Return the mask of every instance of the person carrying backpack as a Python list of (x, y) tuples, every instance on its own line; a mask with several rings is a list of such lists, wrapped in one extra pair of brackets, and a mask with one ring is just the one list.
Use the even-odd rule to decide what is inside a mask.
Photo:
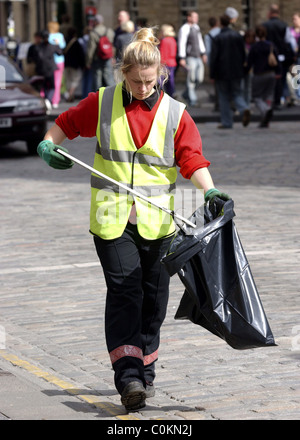
[(96, 15), (95, 20), (95, 28), (90, 32), (90, 36), (87, 48), (86, 59), (86, 68), (92, 70), (93, 86), (94, 92), (103, 86), (110, 86), (115, 84), (113, 72), (113, 63), (112, 61), (114, 56), (113, 47), (114, 32), (111, 28), (107, 28), (103, 23), (103, 17), (100, 15)]

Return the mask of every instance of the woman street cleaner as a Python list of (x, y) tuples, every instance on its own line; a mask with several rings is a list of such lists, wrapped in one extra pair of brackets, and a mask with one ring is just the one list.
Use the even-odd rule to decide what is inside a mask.
[[(70, 168), (74, 162), (55, 151), (56, 146), (65, 151), (60, 145), (66, 138), (73, 139), (78, 136), (98, 138), (93, 167), (104, 174), (140, 192), (151, 198), (151, 194), (162, 207), (172, 208), (177, 165), (184, 178), (190, 179), (196, 187), (203, 190), (206, 202), (215, 196), (228, 200), (229, 196), (215, 189), (208, 167), (211, 163), (202, 155), (202, 141), (196, 125), (185, 109), (185, 105), (173, 99), (161, 90), (160, 86), (162, 74), (167, 81), (167, 74), (161, 63), (159, 43), (151, 28), (142, 28), (134, 34), (133, 40), (125, 49), (120, 67), (121, 81), (113, 86), (101, 88), (59, 116), (38, 147), (38, 153), (50, 166), (60, 169)], [(93, 236), (96, 250), (104, 272), (107, 288), (105, 319), (105, 330), (106, 342), (114, 373), (115, 386), (127, 411), (136, 411), (144, 407), (146, 398), (154, 396), (155, 363), (158, 358), (160, 329), (166, 315), (169, 292), (169, 276), (161, 261), (166, 252), (175, 233), (173, 218), (138, 198), (133, 199), (104, 179), (92, 174), (91, 186), (90, 232)]]

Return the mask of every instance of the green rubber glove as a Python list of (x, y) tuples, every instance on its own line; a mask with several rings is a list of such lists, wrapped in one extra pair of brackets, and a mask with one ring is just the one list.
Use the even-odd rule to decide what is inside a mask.
[(68, 154), (68, 150), (61, 146), (56, 145), (52, 142), (48, 140), (44, 140), (40, 142), (37, 148), (37, 151), (40, 157), (50, 166), (56, 169), (66, 169), (71, 168), (74, 164), (74, 162), (58, 153), (58, 152), (54, 151), (54, 148), (58, 148), (62, 150)]
[(218, 189), (214, 188), (210, 189), (205, 193), (204, 199), (205, 197), (205, 202), (209, 202), (210, 201), (216, 196), (221, 199), (225, 201), (230, 200), (231, 198), (228, 194), (220, 192)]

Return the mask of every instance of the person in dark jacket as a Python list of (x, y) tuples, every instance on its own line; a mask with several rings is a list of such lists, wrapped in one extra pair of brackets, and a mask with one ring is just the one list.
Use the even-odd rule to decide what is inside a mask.
[(122, 32), (121, 32), (117, 35), (115, 39), (114, 44), (116, 51), (115, 56), (116, 54), (116, 62), (119, 63), (121, 62), (124, 48), (130, 43), (133, 37), (135, 29), (135, 25), (134, 25), (133, 21), (129, 20), (121, 24), (120, 28), (121, 28)]
[(82, 79), (83, 71), (85, 64), (85, 56), (84, 51), (80, 43), (77, 38), (77, 32), (75, 28), (69, 28), (67, 34), (66, 47), (64, 51), (65, 59), (65, 74), (67, 93), (65, 96), (68, 102), (73, 102), (74, 98), (75, 92)]
[(50, 107), (55, 89), (54, 76), (54, 72), (57, 68), (54, 59), (54, 54), (62, 55), (62, 49), (58, 45), (54, 45), (50, 44), (48, 40), (49, 36), (49, 32), (47, 30), (43, 30), (40, 34), (41, 38), (41, 43), (34, 46), (31, 55), (31, 59), (36, 65), (35, 71), (36, 75), (40, 75), (44, 78), (42, 87), (45, 95), (45, 99), (48, 100)]
[(26, 60), (26, 65), (25, 72), (28, 77), (32, 77), (32, 76), (36, 75), (36, 69), (37, 57), (36, 52), (38, 47), (41, 43), (42, 42), (42, 38), (41, 31), (36, 31), (34, 34), (34, 40), (33, 44), (31, 44), (28, 50)]
[(244, 73), (244, 66), (246, 59), (245, 47), (243, 38), (240, 34), (229, 27), (230, 19), (228, 16), (224, 15), (220, 18), (221, 30), (213, 41), (210, 62), (210, 77), (215, 81), (218, 93), (219, 101), (219, 105), (221, 116), (221, 124), (218, 128), (232, 128), (233, 124), (233, 117), (231, 107), (231, 102), (233, 101), (237, 109), (242, 116), (242, 121), (244, 126), (248, 125), (250, 121), (250, 113), (248, 105), (244, 99), (241, 84)]
[(284, 21), (280, 19), (280, 12), (278, 4), (271, 4), (269, 11), (268, 20), (261, 24), (266, 28), (267, 34), (266, 38), (276, 46), (278, 53), (279, 64), (281, 68), (281, 77), (278, 77), (275, 87), (274, 104), (277, 108), (280, 104), (281, 98), (284, 97), (286, 86), (286, 76), (289, 68), (293, 63), (295, 59), (295, 52), (297, 48), (296, 42), (288, 26)]
[[(248, 56), (246, 71), (249, 72), (251, 68), (253, 69), (252, 84), (252, 98), (262, 117), (259, 127), (262, 128), (267, 128), (272, 116), (272, 108), (274, 93), (276, 79), (276, 75), (280, 74), (280, 70), (277, 49), (272, 42), (266, 40), (266, 29), (262, 26), (257, 26), (255, 31), (258, 41), (254, 43), (250, 49)], [(269, 63), (269, 56), (272, 50), (278, 65), (272, 67)]]

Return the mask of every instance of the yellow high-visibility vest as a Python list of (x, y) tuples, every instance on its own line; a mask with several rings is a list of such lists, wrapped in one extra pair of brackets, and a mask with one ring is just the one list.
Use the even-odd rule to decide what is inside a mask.
[[(93, 167), (97, 170), (113, 179), (126, 185), (169, 209), (174, 211), (174, 196), (177, 173), (175, 162), (174, 140), (185, 106), (165, 93), (158, 107), (147, 141), (141, 148), (137, 149), (131, 134), (123, 102), (122, 91), (122, 83), (115, 86), (99, 89), (99, 117), (96, 136), (98, 140)], [(134, 201), (136, 206), (138, 232), (146, 239), (156, 239), (175, 232), (173, 217), (135, 196), (128, 193), (123, 189), (92, 173), (91, 180), (90, 232), (104, 239), (112, 239), (121, 236), (127, 224), (131, 209)]]

